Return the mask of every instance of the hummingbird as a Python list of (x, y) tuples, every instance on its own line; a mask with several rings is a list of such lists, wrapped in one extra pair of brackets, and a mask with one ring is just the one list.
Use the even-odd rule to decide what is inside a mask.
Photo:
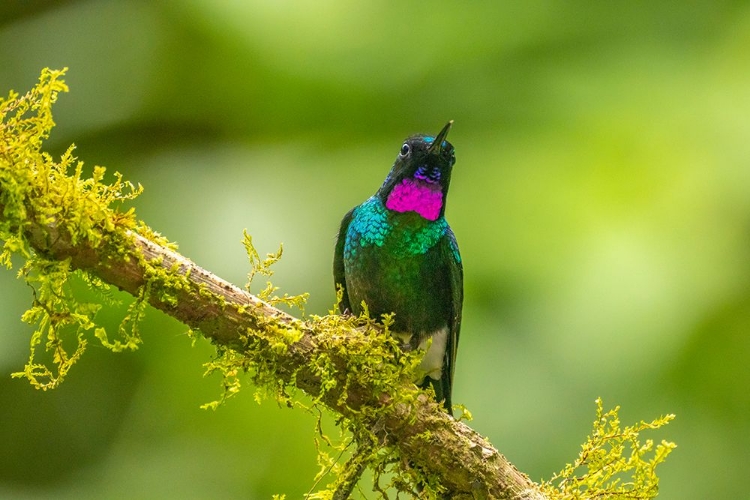
[(442, 401), (448, 413), (452, 414), (451, 393), (462, 314), (463, 290), (463, 266), (456, 239), (444, 216), (452, 168), (455, 162), (454, 147), (445, 139), (454, 121), (449, 121), (436, 136), (420, 134), (409, 137), (403, 142), (393, 165), (383, 184), (373, 196), (351, 210), (343, 217), (336, 242), (333, 269), (335, 285), (344, 288), (339, 307), (342, 313), (361, 314), (364, 302), (373, 317), (394, 313), (391, 331), (401, 343), (402, 349), (427, 349), (419, 369), (425, 376), (416, 382), (422, 388), (433, 387), (437, 401)]

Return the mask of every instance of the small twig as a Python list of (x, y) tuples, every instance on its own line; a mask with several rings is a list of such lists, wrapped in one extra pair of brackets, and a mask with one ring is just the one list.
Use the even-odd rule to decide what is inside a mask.
[(371, 454), (372, 450), (370, 447), (358, 447), (354, 452), (352, 456), (347, 462), (344, 467), (344, 472), (339, 478), (337, 482), (336, 489), (331, 500), (347, 500), (359, 481), (366, 468), (366, 458)]

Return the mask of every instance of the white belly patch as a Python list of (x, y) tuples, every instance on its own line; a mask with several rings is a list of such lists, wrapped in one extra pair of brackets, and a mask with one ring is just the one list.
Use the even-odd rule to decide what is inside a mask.
[[(447, 326), (438, 330), (431, 335), (426, 337), (419, 346), (419, 349), (427, 349), (423, 359), (421, 360), (420, 368), (426, 375), (435, 380), (441, 379), (443, 363), (449, 332)], [(393, 333), (393, 335), (400, 339), (407, 344), (411, 336), (410, 334), (405, 334)], [(427, 344), (431, 341), (431, 345), (427, 348)]]

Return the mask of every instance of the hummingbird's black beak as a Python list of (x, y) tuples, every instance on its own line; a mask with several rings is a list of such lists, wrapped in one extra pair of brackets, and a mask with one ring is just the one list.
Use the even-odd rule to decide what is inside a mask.
[(453, 123), (453, 120), (450, 120), (443, 128), (436, 137), (433, 142), (430, 146), (428, 150), (428, 154), (436, 153), (440, 153), (442, 149), (442, 144), (446, 137)]

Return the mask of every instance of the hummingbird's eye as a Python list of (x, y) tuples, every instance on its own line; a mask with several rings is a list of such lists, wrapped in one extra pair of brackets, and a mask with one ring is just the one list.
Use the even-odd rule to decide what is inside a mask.
[(410, 148), (411, 149), (408, 143), (404, 143), (401, 148), (400, 152), (400, 156), (403, 157), (407, 156), (410, 152)]

